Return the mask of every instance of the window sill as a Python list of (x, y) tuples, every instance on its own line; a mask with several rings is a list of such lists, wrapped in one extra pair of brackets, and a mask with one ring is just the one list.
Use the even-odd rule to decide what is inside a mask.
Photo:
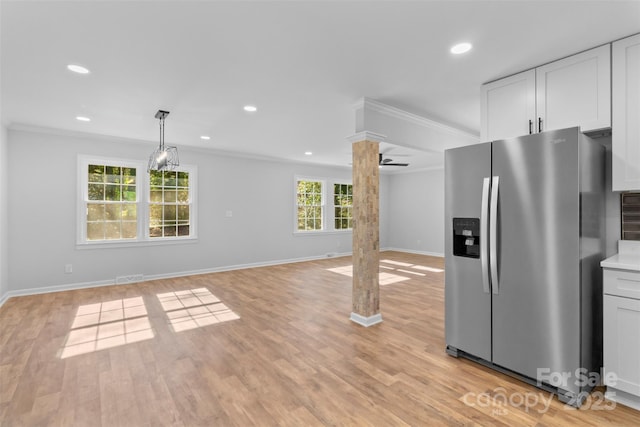
[(198, 239), (197, 237), (190, 237), (186, 238), (182, 238), (162, 240), (151, 240), (111, 241), (92, 242), (80, 243), (76, 243), (76, 249), (81, 250), (101, 249), (122, 248), (127, 248), (171, 245), (190, 244), (197, 243)]

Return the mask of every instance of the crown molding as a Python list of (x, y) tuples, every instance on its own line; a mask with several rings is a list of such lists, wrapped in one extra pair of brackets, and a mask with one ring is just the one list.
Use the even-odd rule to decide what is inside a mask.
[(79, 138), (86, 138), (94, 140), (113, 142), (124, 143), (128, 144), (133, 143), (143, 145), (153, 144), (157, 145), (157, 141), (154, 142), (140, 139), (104, 134), (93, 133), (89, 132), (49, 127), (17, 122), (13, 122), (8, 126), (8, 130), (12, 131), (33, 133), (66, 137)]
[(386, 140), (386, 136), (384, 135), (368, 131), (362, 131), (350, 136), (346, 138), (349, 142), (354, 143), (362, 141), (384, 142)]
[(380, 102), (366, 97), (364, 97), (352, 105), (354, 110), (364, 108), (384, 114), (388, 116), (396, 118), (427, 128), (448, 133), (451, 134), (479, 140), (479, 135), (475, 134), (450, 126), (441, 123), (400, 109)]
[[(113, 143), (118, 143), (127, 145), (134, 144), (148, 146), (157, 147), (157, 141), (150, 141), (139, 139), (86, 132), (56, 128), (46, 127), (22, 123), (12, 123), (6, 128), (8, 132), (12, 131), (68, 137), (73, 138), (82, 138)], [(326, 168), (343, 170), (344, 169), (351, 169), (351, 166), (338, 164), (320, 163), (309, 161), (295, 160), (245, 152), (225, 150), (184, 144), (177, 147), (186, 152), (202, 153), (217, 156), (221, 156), (229, 158), (240, 159), (254, 160), (266, 162)]]

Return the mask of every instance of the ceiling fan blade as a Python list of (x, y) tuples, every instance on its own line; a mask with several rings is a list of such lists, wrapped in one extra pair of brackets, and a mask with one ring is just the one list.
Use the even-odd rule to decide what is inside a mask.
[(379, 154), (379, 165), (382, 166), (407, 166), (410, 164), (406, 163), (395, 163), (394, 164), (393, 159), (388, 158), (384, 159), (382, 158), (382, 154)]

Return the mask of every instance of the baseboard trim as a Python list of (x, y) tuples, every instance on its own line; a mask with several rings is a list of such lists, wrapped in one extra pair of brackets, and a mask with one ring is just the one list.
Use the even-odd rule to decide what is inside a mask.
[(605, 393), (605, 398), (609, 400), (626, 406), (636, 410), (640, 411), (640, 396), (633, 395), (628, 393), (614, 388), (608, 387)]
[(432, 256), (437, 257), (444, 258), (444, 253), (432, 252), (426, 251), (422, 251), (400, 248), (388, 247), (380, 250), (382, 251), (380, 252), (387, 251), (392, 251), (408, 253), (416, 254), (421, 255)]
[(350, 320), (356, 323), (365, 327), (367, 327), (383, 322), (381, 313), (376, 314), (372, 316), (366, 317), (356, 313), (352, 312), (350, 316)]
[[(173, 278), (244, 269), (263, 267), (324, 259), (329, 258), (335, 258), (343, 256), (351, 256), (351, 252), (347, 253), (336, 253), (314, 256), (263, 262), (232, 265), (212, 268), (151, 275), (144, 275), (144, 281)], [(8, 300), (13, 297), (26, 296), (40, 294), (66, 291), (98, 287), (115, 285), (119, 286), (129, 284), (142, 283), (140, 282), (117, 284), (115, 279), (74, 283), (10, 291), (4, 294), (0, 299), (0, 308)]]
[(346, 256), (351, 256), (351, 252), (343, 253), (327, 254), (316, 256), (296, 258), (263, 262), (240, 264), (196, 270), (185, 271), (173, 273), (150, 275), (145, 275), (145, 281), (172, 278), (205, 274), (245, 269), (271, 266), (318, 260), (329, 258), (334, 258)]
[(0, 296), (0, 307), (8, 300), (10, 296), (9, 297), (8, 293), (6, 293)]
[(39, 288), (32, 288), (21, 290), (9, 291), (5, 294), (4, 298), (0, 299), (0, 307), (9, 299), (13, 297), (26, 296), (40, 294), (59, 292), (72, 290), (85, 289), (104, 286), (115, 285), (115, 279), (113, 280), (105, 280), (89, 282), (85, 282), (69, 284), (50, 286)]
[[(144, 281), (147, 281), (180, 277), (254, 268), (325, 259), (332, 258), (351, 256), (352, 252), (346, 252), (342, 253), (330, 253), (321, 255), (253, 263), (240, 264), (203, 269), (151, 275), (144, 274)], [(116, 284), (115, 278), (113, 279), (74, 283), (9, 291), (0, 297), (0, 308), (9, 298), (16, 297), (57, 292), (115, 285), (120, 286), (123, 284)], [(383, 248), (379, 252), (391, 251), (411, 253), (431, 256), (444, 257), (444, 254), (397, 248)], [(354, 322), (368, 326), (382, 321), (381, 315), (377, 322), (366, 324), (354, 319), (353, 316), (360, 316), (352, 313), (352, 319)], [(361, 317), (365, 323), (369, 322), (369, 318)]]

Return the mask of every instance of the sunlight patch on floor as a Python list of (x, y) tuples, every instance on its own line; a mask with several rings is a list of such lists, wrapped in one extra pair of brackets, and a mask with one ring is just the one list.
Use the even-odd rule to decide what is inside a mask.
[[(407, 280), (411, 278), (387, 272), (379, 272), (379, 285), (383, 286)], [(329, 271), (351, 277), (353, 276), (353, 269), (352, 265), (347, 265), (349, 266), (345, 266), (327, 269)], [(389, 268), (387, 267), (381, 266), (381, 268)]]
[(351, 277), (353, 276), (353, 267), (352, 265), (349, 265), (345, 266), (332, 268), (326, 269), (329, 271)]
[(65, 358), (150, 339), (154, 337), (142, 296), (80, 306), (77, 312), (63, 348), (60, 357)]
[(382, 263), (389, 264), (397, 266), (408, 267), (412, 266), (412, 264), (404, 262), (400, 262), (398, 261), (385, 259), (380, 261)]
[[(380, 268), (379, 279), (380, 286), (383, 286), (408, 280), (410, 280), (411, 276), (419, 276), (423, 277), (427, 275), (425, 272), (441, 273), (445, 270), (437, 268), (385, 259), (380, 261), (379, 268)], [(347, 265), (345, 266), (337, 267), (326, 269), (329, 271), (351, 277), (353, 277), (353, 265)]]
[(188, 290), (156, 294), (168, 317), (170, 325), (175, 332), (179, 332), (228, 321), (239, 319), (240, 317), (230, 309), (206, 288), (200, 288)]
[(412, 267), (413, 269), (426, 271), (438, 273), (444, 272), (444, 269), (437, 268), (425, 266), (417, 265), (413, 265)]
[(403, 276), (391, 273), (381, 272), (383, 273), (379, 273), (379, 284), (380, 286), (384, 286), (404, 281), (409, 280), (411, 279), (408, 277)]
[(404, 269), (396, 269), (399, 271), (405, 272), (413, 274), (417, 274), (417, 272), (411, 270), (425, 271), (437, 273), (441, 273), (444, 272), (444, 269), (414, 264), (403, 262), (394, 261), (394, 260), (384, 259), (380, 261), (381, 265), (388, 264), (400, 267), (404, 267)]

